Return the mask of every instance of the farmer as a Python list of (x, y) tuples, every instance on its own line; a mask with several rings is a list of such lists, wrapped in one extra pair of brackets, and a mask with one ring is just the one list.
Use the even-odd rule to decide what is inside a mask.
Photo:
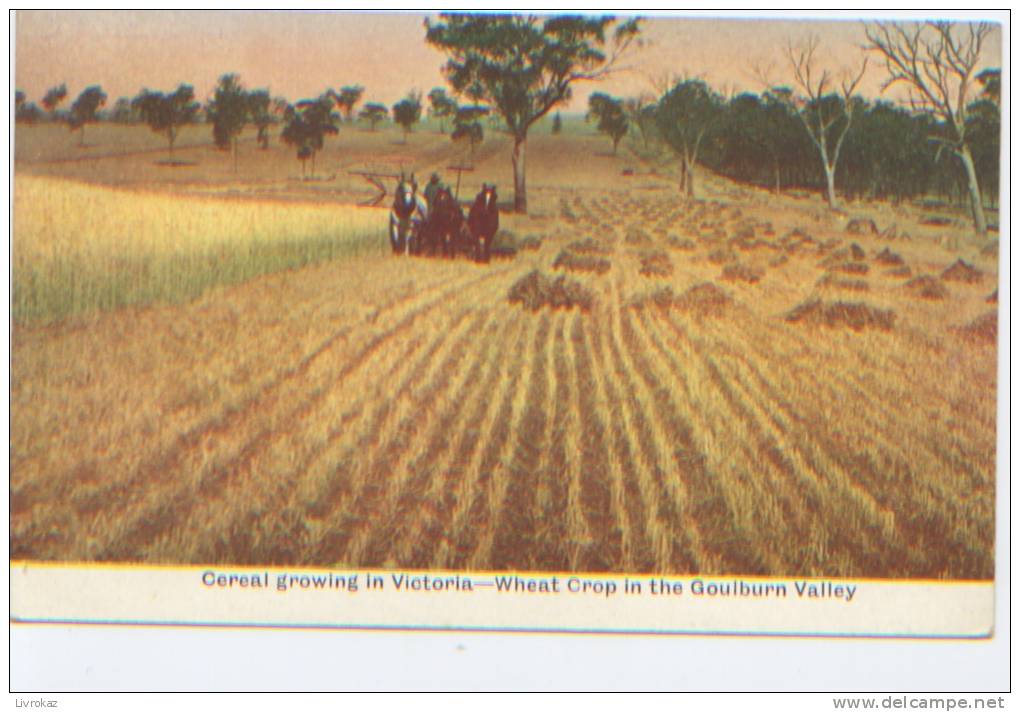
[(427, 204), (431, 206), (434, 201), (436, 193), (442, 185), (439, 173), (433, 172), (428, 183), (424, 189), (423, 193)]

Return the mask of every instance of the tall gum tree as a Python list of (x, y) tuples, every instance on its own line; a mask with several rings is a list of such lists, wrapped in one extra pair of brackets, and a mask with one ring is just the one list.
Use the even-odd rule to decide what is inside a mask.
[(969, 23), (962, 25), (949, 22), (928, 22), (924, 23), (877, 23), (864, 25), (869, 49), (883, 58), (888, 75), (882, 90), (898, 84), (905, 85), (909, 91), (909, 104), (915, 111), (931, 115), (940, 122), (944, 130), (932, 138), (960, 159), (966, 175), (975, 231), (981, 238), (987, 234), (987, 225), (977, 173), (967, 134), (969, 99), (975, 84), (975, 73), (982, 58), (982, 49), (994, 26), (988, 23)]
[(682, 80), (660, 100), (656, 112), (656, 119), (660, 134), (681, 160), (679, 182), (680, 193), (686, 198), (693, 199), (695, 194), (695, 175), (699, 151), (706, 134), (721, 123), (724, 103), (722, 97), (711, 89), (706, 82), (699, 79)]
[(484, 99), (504, 121), (513, 141), (514, 207), (516, 212), (527, 213), (525, 157), (528, 130), (552, 109), (568, 101), (572, 95), (572, 85), (578, 82), (596, 80), (619, 68), (618, 62), (639, 36), (637, 18), (617, 23), (613, 17), (486, 15), (440, 14), (438, 21), (425, 20), (426, 42), (449, 55), (443, 71), (456, 94), (475, 92), (476, 100)]
[(819, 154), (826, 182), (826, 199), (830, 209), (835, 210), (839, 206), (835, 189), (835, 177), (842, 148), (862, 103), (853, 96), (867, 69), (867, 57), (862, 57), (859, 68), (847, 66), (835, 73), (830, 69), (822, 67), (818, 51), (820, 42), (817, 36), (811, 36), (801, 43), (788, 42), (785, 51), (786, 59), (792, 72), (794, 87), (775, 87), (764, 73), (759, 74), (772, 98), (781, 102), (798, 117)]
[(97, 84), (86, 88), (77, 98), (72, 105), (68, 117), (69, 129), (79, 131), (79, 147), (84, 147), (84, 133), (86, 124), (96, 122), (99, 109), (105, 105), (107, 96)]

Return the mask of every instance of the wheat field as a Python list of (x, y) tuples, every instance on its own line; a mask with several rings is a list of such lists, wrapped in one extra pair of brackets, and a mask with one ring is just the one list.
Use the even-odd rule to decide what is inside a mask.
[(17, 237), (13, 266), (15, 276), (12, 312), (15, 321), (36, 323), (56, 321), (76, 314), (163, 302), (180, 303), (195, 298), (210, 286), (242, 283), (251, 277), (378, 249), (385, 222), (385, 209), (345, 208), (265, 202), (236, 203), (112, 189), (46, 177), (17, 176), (14, 203)]
[[(996, 257), (974, 249), (962, 254), (917, 232), (847, 233), (845, 221), (722, 184), (712, 199), (680, 203), (672, 190), (547, 189), (532, 218), (508, 216), (503, 225), (534, 238), (532, 248), (491, 264), (395, 257), (384, 253), (384, 212), (322, 206), (184, 199), (18, 177), (11, 391), (11, 559), (396, 567), (419, 569), (636, 572), (988, 579), (993, 576), (996, 385)], [(319, 258), (222, 275), (220, 266), (251, 252), (249, 245), (323, 239), (334, 245)], [(510, 301), (516, 285), (534, 271), (566, 280), (591, 301), (567, 309)], [(137, 290), (123, 286), (111, 304), (87, 291), (120, 273), (138, 276)], [(197, 254), (218, 267), (199, 279), (176, 257)], [(74, 289), (59, 281), (61, 260), (73, 263)], [(151, 283), (171, 285), (153, 296)]]

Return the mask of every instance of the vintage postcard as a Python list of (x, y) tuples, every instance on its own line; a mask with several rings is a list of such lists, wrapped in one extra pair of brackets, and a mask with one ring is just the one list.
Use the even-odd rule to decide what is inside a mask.
[(10, 400), (10, 619), (17, 624), (83, 623), (445, 630), (983, 638), (994, 634), (997, 396), (1000, 192), (1002, 25), (977, 21), (338, 12), (26, 11), (14, 15), (13, 275)]

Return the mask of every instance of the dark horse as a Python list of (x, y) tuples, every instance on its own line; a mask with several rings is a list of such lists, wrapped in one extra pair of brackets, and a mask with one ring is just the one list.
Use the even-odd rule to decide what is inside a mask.
[(469, 213), (468, 224), (474, 256), (477, 261), (488, 262), (490, 257), (492, 241), (499, 227), (499, 212), (497, 204), (497, 195), (495, 186), (483, 183), (481, 191), (477, 195)]
[(462, 208), (452, 195), (446, 186), (436, 189), (432, 203), (429, 207), (428, 221), (425, 226), (423, 242), (427, 245), (431, 254), (435, 254), (436, 250), (440, 249), (444, 257), (453, 257), (459, 251), (467, 230)]

